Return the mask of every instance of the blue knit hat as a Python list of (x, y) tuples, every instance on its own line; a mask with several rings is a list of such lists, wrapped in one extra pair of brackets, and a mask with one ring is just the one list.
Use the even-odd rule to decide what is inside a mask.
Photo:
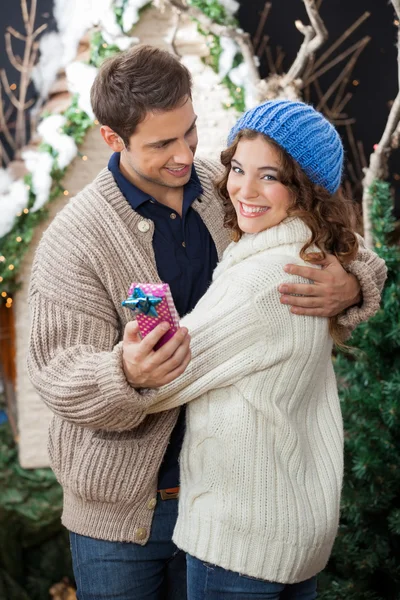
[(309, 105), (301, 102), (280, 99), (266, 102), (247, 111), (238, 121), (231, 130), (228, 137), (228, 144), (231, 145), (239, 131), (246, 129), (254, 130), (268, 136), (278, 143), (288, 154), (294, 158), (312, 182), (322, 186), (332, 194), (337, 191), (341, 182), (343, 163), (343, 148), (340, 136), (336, 130), (322, 114)]

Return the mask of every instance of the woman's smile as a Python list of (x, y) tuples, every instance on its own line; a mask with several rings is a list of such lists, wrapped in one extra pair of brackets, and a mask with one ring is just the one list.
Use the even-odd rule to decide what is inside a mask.
[(248, 218), (255, 218), (260, 216), (266, 213), (271, 207), (266, 206), (262, 206), (252, 205), (238, 201), (239, 206), (241, 215)]

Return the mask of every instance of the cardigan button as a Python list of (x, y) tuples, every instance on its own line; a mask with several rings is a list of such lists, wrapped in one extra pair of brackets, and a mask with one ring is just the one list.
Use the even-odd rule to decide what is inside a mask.
[(157, 502), (156, 498), (153, 498), (148, 501), (147, 507), (149, 510), (153, 510), (156, 506)]
[(140, 221), (138, 224), (138, 228), (140, 232), (144, 233), (148, 232), (150, 228), (150, 224), (146, 221)]
[(137, 540), (141, 541), (145, 539), (147, 535), (147, 531), (146, 528), (140, 528), (136, 530), (136, 534), (135, 536)]

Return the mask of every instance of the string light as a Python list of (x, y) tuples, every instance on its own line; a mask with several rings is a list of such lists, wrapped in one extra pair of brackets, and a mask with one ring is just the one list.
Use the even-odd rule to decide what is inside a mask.
[(99, 121), (96, 119), (95, 118), (94, 123), (95, 125), (99, 125)]
[(394, 178), (396, 181), (400, 180), (400, 175), (397, 173), (394, 174)]
[(359, 85), (359, 81), (357, 80), (353, 80), (352, 84), (355, 86), (358, 86)]
[(19, 217), (23, 214), (20, 212), (19, 213), (18, 212), (16, 216)]
[(0, 282), (4, 281), (3, 280), (3, 277), (0, 276)]
[(6, 302), (6, 308), (11, 308), (13, 302), (12, 298), (8, 298)]
[(0, 256), (0, 262), (4, 262), (6, 260), (4, 256)]
[(8, 267), (8, 269), (11, 271), (15, 269), (13, 268), (15, 268), (13, 264), (10, 264)]
[(19, 235), (17, 238), (16, 236), (16, 240), (18, 243), (22, 241), (22, 239)]
[(394, 24), (395, 26), (399, 26), (399, 20), (395, 19), (397, 20), (394, 20)]
[(29, 213), (29, 209), (27, 208), (26, 207), (23, 211), (24, 214), (28, 214)]
[(70, 195), (69, 194), (69, 191), (68, 190), (64, 190), (63, 194), (66, 196)]
[(31, 186), (27, 184), (25, 185), (27, 186), (25, 186), (27, 190), (30, 190), (31, 188)]
[(107, 48), (108, 46), (108, 44), (107, 43), (103, 43), (102, 46), (103, 48)]
[(10, 85), (10, 90), (14, 91), (15, 89), (16, 91), (17, 85), (14, 83)]
[(236, 92), (240, 92), (241, 90), (240, 86), (239, 88), (238, 86), (236, 89)]
[(231, 107), (231, 103), (229, 102), (227, 102), (226, 105), (227, 108), (230, 108)]
[(7, 292), (3, 291), (1, 294), (2, 297), (5, 298), (7, 297)]
[(89, 160), (88, 159), (88, 158), (85, 154), (83, 157), (82, 155), (82, 160), (85, 161)]

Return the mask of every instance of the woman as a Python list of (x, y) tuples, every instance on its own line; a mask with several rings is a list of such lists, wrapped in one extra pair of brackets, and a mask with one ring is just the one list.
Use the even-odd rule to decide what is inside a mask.
[(335, 319), (293, 316), (288, 308), (280, 303), (276, 288), (287, 279), (282, 267), (289, 262), (312, 263), (327, 252), (335, 254), (344, 266), (356, 257), (358, 246), (352, 205), (344, 199), (339, 188), (343, 163), (343, 148), (337, 131), (322, 115), (304, 103), (276, 99), (248, 111), (230, 132), (228, 149), (220, 156), (226, 171), (217, 188), (226, 205), (226, 225), (232, 229), (234, 239), (214, 273), (212, 285), (191, 314), (181, 320), (193, 339), (193, 359), (184, 375), (158, 391), (157, 402), (148, 412), (159, 412), (187, 402), (187, 429), (181, 457), (181, 487), (178, 519), (173, 541), (188, 554), (188, 600), (246, 598), (316, 598), (316, 574), (325, 567), (337, 532), (343, 469), (343, 428), (336, 383), (331, 360), (332, 340), (342, 345), (346, 334)]

